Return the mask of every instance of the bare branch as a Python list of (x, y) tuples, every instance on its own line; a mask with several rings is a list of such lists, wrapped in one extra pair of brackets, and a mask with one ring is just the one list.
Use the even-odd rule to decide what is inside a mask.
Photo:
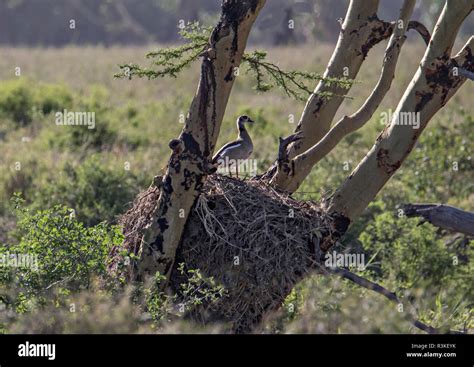
[(301, 139), (301, 132), (297, 132), (297, 133), (291, 135), (285, 138), (279, 138), (279, 142), (278, 159), (279, 165), (282, 165), (283, 163), (288, 161), (288, 158), (286, 154), (287, 149), (288, 145), (292, 143)]
[(404, 212), (407, 217), (421, 217), (435, 226), (452, 231), (462, 233), (474, 237), (474, 213), (461, 210), (454, 207), (442, 204), (407, 204), (402, 207)]
[(410, 30), (414, 30), (418, 32), (424, 41), (426, 45), (430, 45), (429, 44), (431, 37), (430, 33), (426, 27), (421, 22), (417, 21), (410, 21), (408, 25), (408, 31)]
[[(352, 0), (348, 9), (335, 50), (325, 72), (324, 77), (340, 78), (345, 76), (351, 80), (355, 79), (363, 62), (371, 48), (392, 35), (397, 22), (388, 22), (378, 19), (377, 12), (379, 1), (375, 0), (366, 1), (362, 0)], [(304, 152), (320, 141), (329, 131), (333, 120), (336, 113), (350, 89), (343, 90), (337, 86), (326, 83), (320, 82), (308, 100), (295, 132), (303, 131), (302, 139), (294, 144), (290, 144), (287, 155), (291, 159)], [(430, 35), (427, 29), (420, 22), (410, 21), (407, 29), (415, 29), (423, 38), (425, 43), (429, 43)], [(285, 175), (283, 171), (278, 172), (276, 164), (260, 177), (268, 180), (277, 175)], [(324, 96), (329, 93), (334, 96), (329, 99)], [(276, 182), (282, 178), (275, 178)]]
[[(355, 79), (365, 58), (372, 47), (389, 36), (388, 29), (390, 25), (378, 19), (376, 14), (380, 0), (351, 0), (336, 47), (323, 77)], [(337, 111), (349, 90), (320, 81), (313, 94), (308, 100), (296, 130), (303, 132), (303, 138), (294, 144), (290, 145), (288, 155), (290, 159), (305, 151), (321, 139), (327, 132)], [(323, 96), (329, 92), (335, 96), (329, 99)]]
[[(345, 269), (341, 268), (324, 268), (328, 272), (337, 275), (352, 282), (382, 295), (391, 301), (397, 304), (404, 304), (395, 293), (390, 291), (384, 287), (376, 283), (364, 278), (357, 275)], [(449, 330), (447, 331), (430, 326), (422, 322), (415, 317), (409, 313), (404, 313), (405, 319), (411, 323), (417, 328), (430, 334), (439, 334), (443, 333), (454, 334), (463, 334), (462, 332)]]

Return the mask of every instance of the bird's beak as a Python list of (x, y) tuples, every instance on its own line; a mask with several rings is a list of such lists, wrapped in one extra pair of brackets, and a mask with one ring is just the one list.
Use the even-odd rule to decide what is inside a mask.
[(249, 123), (253, 124), (255, 121), (249, 118), (248, 121)]

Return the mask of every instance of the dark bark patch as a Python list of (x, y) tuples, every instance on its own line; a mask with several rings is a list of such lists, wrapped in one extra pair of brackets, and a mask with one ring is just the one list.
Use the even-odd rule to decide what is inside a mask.
[(194, 181), (194, 173), (193, 173), (189, 170), (185, 168), (183, 171), (184, 176), (184, 180), (181, 184), (185, 189), (187, 191), (191, 188)]
[[(210, 141), (209, 124), (212, 124), (212, 134), (214, 134), (216, 117), (216, 87), (217, 89), (214, 65), (210, 60), (203, 60), (201, 72), (201, 81), (199, 89), (199, 117), (200, 125), (203, 131), (204, 147), (204, 153), (199, 148), (199, 153), (195, 152), (199, 158), (203, 156), (208, 157), (210, 154)], [(209, 105), (213, 108), (211, 117), (208, 114), (208, 109)]]
[(158, 251), (161, 253), (163, 253), (163, 237), (162, 233), (159, 233), (156, 237), (155, 241), (149, 246), (153, 249), (153, 250)]
[(162, 187), (162, 189), (165, 193), (170, 194), (173, 192), (172, 183), (172, 178), (168, 175), (167, 174), (163, 180)]
[(415, 112), (418, 112), (422, 110), (429, 101), (431, 101), (434, 95), (434, 93), (430, 92), (419, 92), (417, 91), (415, 95), (418, 100), (418, 101), (415, 107)]
[(196, 156), (197, 157), (201, 157), (202, 155), (201, 150), (199, 144), (190, 133), (184, 132), (182, 135), (182, 141), (184, 142), (185, 150), (190, 153)]
[(224, 79), (227, 82), (231, 82), (234, 78), (233, 68), (232, 65), (229, 69), (229, 70), (227, 74)]
[(171, 150), (172, 149), (174, 153), (178, 154), (182, 152), (182, 142), (178, 139), (173, 139), (169, 142), (169, 146)]
[(363, 27), (367, 26), (371, 28), (371, 32), (365, 43), (361, 47), (361, 53), (364, 60), (371, 48), (383, 40), (388, 38), (392, 34), (393, 28), (390, 23), (379, 20), (377, 16), (373, 15), (372, 17), (369, 17), (369, 23), (364, 23)]
[(157, 220), (157, 224), (159, 228), (161, 233), (162, 233), (168, 229), (169, 227), (167, 219), (163, 217), (162, 217)]
[(228, 0), (223, 2), (222, 7), (222, 14), (221, 21), (217, 28), (224, 28), (228, 26), (232, 28), (234, 33), (234, 37), (232, 41), (232, 52), (235, 54), (238, 50), (238, 28), (240, 24), (249, 14), (249, 12), (255, 13), (259, 2), (258, 0)]
[(389, 151), (385, 149), (381, 148), (377, 153), (377, 166), (382, 169), (383, 169), (386, 174), (390, 176), (397, 170), (398, 170), (401, 165), (400, 161), (393, 163), (390, 162), (390, 158)]

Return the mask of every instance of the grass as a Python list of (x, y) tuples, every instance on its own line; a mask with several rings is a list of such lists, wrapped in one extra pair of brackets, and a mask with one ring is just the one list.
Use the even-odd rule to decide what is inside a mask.
[[(115, 224), (116, 216), (127, 210), (134, 196), (148, 186), (152, 178), (163, 171), (170, 153), (167, 143), (181, 132), (180, 114), (186, 114), (199, 80), (199, 65), (195, 65), (175, 79), (141, 80), (120, 80), (112, 78), (121, 62), (145, 63), (144, 54), (157, 46), (144, 47), (70, 47), (59, 49), (0, 48), (0, 106), (3, 92), (9, 95), (20, 89), (25, 108), (20, 104), (16, 116), (0, 110), (0, 243), (9, 244), (19, 242), (15, 217), (11, 214), (9, 201), (14, 192), (21, 192), (31, 210), (45, 209), (56, 204), (66, 205), (76, 210), (79, 220), (91, 226), (103, 221)], [(449, 203), (471, 211), (474, 206), (473, 176), (474, 107), (472, 103), (474, 84), (468, 81), (445, 107), (434, 117), (412, 154), (361, 219), (353, 227), (342, 245), (346, 249), (362, 248), (383, 263), (368, 275), (395, 289), (405, 283), (416, 284), (427, 292), (413, 290), (414, 297), (423, 305), (422, 312), (425, 321), (446, 322), (458, 326), (467, 319), (464, 309), (450, 304), (450, 299), (472, 304), (474, 296), (465, 286), (472, 283), (472, 259), (442, 276), (432, 277), (412, 269), (411, 260), (404, 256), (413, 245), (420, 251), (416, 254), (430, 270), (430, 262), (440, 261), (429, 256), (430, 245), (409, 242), (428, 237), (445, 259), (459, 249), (443, 245), (451, 238), (424, 226), (419, 228), (416, 221), (394, 221), (398, 206), (408, 201)], [(409, 327), (391, 307), (375, 295), (355, 289), (343, 282), (312, 278), (297, 288), (285, 305), (296, 304), (299, 312), (283, 312), (271, 320), (266, 332), (406, 332)], [(261, 95), (251, 89), (252, 81), (241, 72), (235, 84), (221, 129), (218, 145), (223, 144), (236, 136), (235, 118), (245, 112), (257, 121), (249, 130), (256, 147), (254, 157), (263, 171), (276, 157), (279, 136), (286, 136), (294, 130), (304, 106), (276, 90)], [(424, 50), (419, 39), (404, 44), (392, 87), (372, 119), (359, 131), (347, 138), (315, 168), (302, 186), (296, 197), (317, 199), (340, 184), (366, 153), (383, 127), (380, 122), (380, 113), (395, 108), (418, 65)], [(268, 49), (268, 58), (282, 67), (323, 73), (335, 45), (319, 44)], [(352, 90), (336, 115), (336, 119), (359, 109), (378, 79), (385, 45), (378, 45), (369, 55)], [(72, 329), (68, 312), (60, 312), (56, 331), (95, 332), (113, 332), (117, 330), (144, 331), (139, 324), (121, 325), (122, 315), (98, 328), (90, 328), (101, 312), (81, 316), (84, 326)], [(67, 105), (71, 110), (96, 112), (96, 130), (89, 131), (75, 127), (57, 126), (47, 106), (53, 102), (53, 111)], [(11, 329), (24, 332), (30, 329), (31, 317), (19, 317)], [(126, 312), (134, 307), (116, 300), (99, 298), (94, 301), (97, 305), (119, 303)], [(18, 122), (26, 112), (29, 117), (25, 123)], [(182, 329), (164, 328), (169, 331), (190, 330), (188, 325)], [(21, 77), (15, 76), (15, 67), (21, 67)], [(451, 305), (458, 312), (454, 317), (449, 312)], [(459, 170), (452, 170), (453, 162), (459, 162)], [(295, 124), (289, 123), (289, 115), (295, 115)], [(89, 294), (81, 294), (76, 297), (88, 300)], [(426, 277), (427, 283), (415, 283), (420, 278)], [(51, 330), (51, 324), (37, 330)], [(50, 309), (34, 312), (54, 313)], [(367, 318), (379, 311), (378, 317)], [(472, 314), (467, 323), (472, 326)]]

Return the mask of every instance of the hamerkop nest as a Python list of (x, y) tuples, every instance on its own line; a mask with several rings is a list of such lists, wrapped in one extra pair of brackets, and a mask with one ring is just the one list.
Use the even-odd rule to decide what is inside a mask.
[[(224, 322), (230, 324), (233, 332), (250, 332), (259, 323), (266, 312), (278, 308), (296, 283), (319, 263), (321, 258), (320, 239), (331, 235), (331, 221), (316, 202), (299, 201), (275, 190), (262, 181), (254, 180), (244, 181), (214, 174), (209, 176), (187, 222), (182, 242), (179, 247), (171, 282), (172, 288), (179, 293), (179, 284), (183, 279), (175, 267), (182, 262), (188, 269), (199, 269), (204, 276), (212, 277), (226, 289), (226, 296), (211, 304), (202, 305), (187, 316), (201, 322)], [(149, 223), (159, 195), (159, 189), (153, 186), (137, 197), (132, 208), (122, 217), (121, 222), (126, 238), (124, 243), (127, 249), (138, 252), (142, 231)]]

